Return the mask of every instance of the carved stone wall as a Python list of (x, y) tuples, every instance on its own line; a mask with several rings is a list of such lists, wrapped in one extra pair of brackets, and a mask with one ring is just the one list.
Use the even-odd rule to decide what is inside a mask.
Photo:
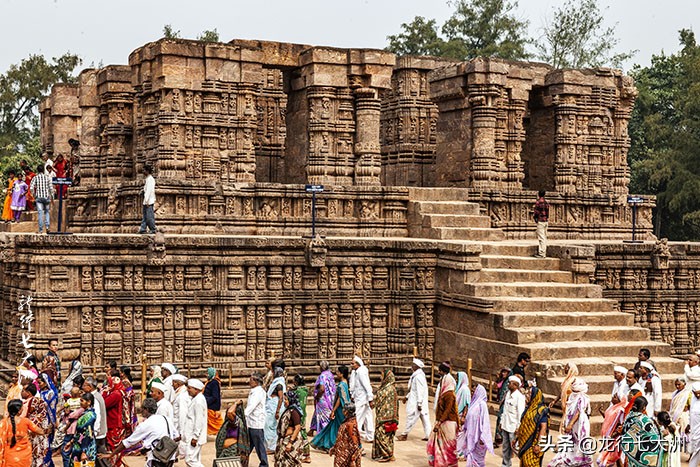
[(41, 118), (41, 139), (42, 151), (47, 153), (52, 157), (61, 154), (67, 157), (71, 151), (68, 140), (77, 136), (79, 132), (80, 109), (79, 104), (79, 86), (72, 84), (55, 84), (52, 89), (50, 95), (42, 101), (39, 109)]

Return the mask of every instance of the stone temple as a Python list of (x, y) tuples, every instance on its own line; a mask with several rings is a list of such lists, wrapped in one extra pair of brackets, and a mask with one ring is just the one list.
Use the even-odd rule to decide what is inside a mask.
[[(576, 361), (596, 397), (606, 401), (613, 364), (633, 365), (640, 346), (650, 349), (662, 375), (678, 374), (683, 368), (670, 356), (687, 354), (700, 344), (700, 244), (656, 242), (652, 232), (653, 197), (646, 197), (635, 214), (637, 243), (622, 243), (632, 235), (633, 210), (628, 203), (627, 127), (637, 91), (631, 79), (612, 69), (558, 70), (544, 64), (481, 58), (459, 63), (426, 57), (398, 57), (382, 50), (348, 49), (245, 40), (217, 43), (162, 39), (132, 51), (127, 64), (82, 71), (77, 84), (57, 84), (41, 106), (43, 148), (49, 153), (71, 155), (80, 183), (69, 190), (67, 213), (70, 236), (2, 233), (2, 336), (0, 358), (13, 365), (22, 355), (17, 305), (21, 295), (32, 295), (36, 319), (32, 337), (41, 353), (51, 337), (60, 337), (64, 361), (79, 356), (85, 365), (100, 366), (112, 359), (134, 365), (172, 360), (195, 373), (214, 361), (234, 384), (272, 355), (282, 356), (293, 366), (313, 371), (318, 359), (347, 362), (359, 353), (377, 370), (383, 365), (404, 367), (413, 353), (429, 361), (451, 360), (458, 367), (473, 359), (474, 375), (485, 379), (524, 350), (533, 356), (532, 373), (546, 393), (556, 393), (566, 361)], [(551, 206), (549, 259), (534, 259), (532, 207), (539, 189), (547, 190)], [(153, 165), (157, 182), (156, 223), (165, 234), (139, 237), (144, 164)], [(304, 184), (324, 185), (316, 200), (317, 228), (325, 238), (311, 239), (312, 199)]]

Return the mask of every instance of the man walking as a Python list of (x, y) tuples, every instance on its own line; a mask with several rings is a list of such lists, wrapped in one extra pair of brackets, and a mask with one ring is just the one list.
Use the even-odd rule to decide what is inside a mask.
[(545, 191), (541, 189), (538, 193), (538, 199), (534, 206), (534, 219), (537, 225), (538, 253), (533, 256), (540, 258), (546, 258), (547, 238), (547, 234), (549, 211), (549, 205), (545, 198)]
[(265, 446), (264, 431), (266, 416), (265, 404), (267, 395), (265, 390), (262, 387), (263, 377), (258, 373), (253, 373), (249, 379), (250, 390), (245, 409), (245, 416), (251, 444), (254, 448), (260, 461), (260, 467), (268, 467), (267, 451)]
[(369, 377), (368, 369), (359, 356), (355, 356), (352, 362), (353, 371), (350, 377), (349, 389), (353, 398), (356, 408), (356, 418), (359, 431), (362, 438), (368, 442), (373, 442), (375, 429), (373, 409), (374, 405), (373, 401), (374, 397)]
[[(173, 403), (174, 421), (175, 428), (177, 433), (182, 433), (184, 429), (186, 419), (189, 405), (191, 401), (187, 388), (187, 378), (180, 373), (173, 375), (173, 385), (175, 392), (175, 399)], [(180, 439), (178, 450), (178, 456), (184, 459), (186, 452), (186, 446), (184, 441)]]
[(185, 464), (189, 467), (203, 467), (201, 460), (201, 453), (202, 447), (207, 441), (207, 405), (206, 400), (202, 392), (204, 385), (202, 381), (198, 379), (189, 379), (187, 383), (188, 393), (192, 399), (189, 405), (182, 435), (182, 437), (186, 444), (185, 459)]
[[(96, 417), (94, 424), (94, 434), (96, 441), (97, 454), (102, 454), (107, 453), (107, 446), (106, 442), (107, 430), (107, 415), (106, 406), (103, 397), (97, 389), (97, 383), (93, 377), (87, 377), (83, 384), (83, 391), (91, 393), (94, 398), (94, 409)], [(95, 464), (96, 466), (109, 467), (111, 464), (106, 460), (98, 458)]]
[(661, 411), (662, 407), (662, 383), (660, 377), (651, 364), (647, 361), (643, 361), (640, 366), (640, 373), (643, 390), (643, 396), (648, 400), (647, 411), (647, 415), (653, 417)]
[(143, 216), (141, 225), (139, 231), (140, 234), (145, 234), (149, 229), (149, 233), (156, 233), (154, 206), (156, 200), (155, 191), (155, 180), (152, 174), (153, 170), (150, 165), (146, 164), (143, 169), (145, 176), (145, 181), (143, 191), (144, 195), (143, 204)]
[(410, 432), (420, 418), (424, 431), (424, 442), (428, 439), (432, 428), (429, 415), (428, 392), (428, 386), (426, 377), (423, 370), (424, 364), (420, 359), (414, 358), (411, 367), (413, 371), (408, 384), (409, 390), (406, 399), (406, 405), (407, 419), (404, 432), (397, 437), (397, 441), (405, 441)]
[(689, 463), (689, 467), (698, 467), (700, 464), (700, 382), (696, 382), (691, 385), (691, 390), (693, 394), (690, 401), (689, 424), (686, 430), (689, 435), (689, 446), (688, 451), (690, 455)]
[(37, 166), (37, 174), (32, 180), (30, 184), (30, 190), (34, 198), (38, 216), (38, 234), (49, 233), (50, 223), (50, 207), (54, 192), (51, 177), (45, 173), (44, 163)]
[(514, 435), (520, 424), (521, 417), (525, 409), (526, 401), (524, 394), (520, 391), (521, 381), (517, 375), (513, 375), (508, 378), (507, 382), (508, 392), (505, 397), (501, 422), (501, 433), (503, 437), (502, 456), (503, 456), (502, 467), (511, 467), (512, 463), (511, 459), (514, 445), (516, 439)]

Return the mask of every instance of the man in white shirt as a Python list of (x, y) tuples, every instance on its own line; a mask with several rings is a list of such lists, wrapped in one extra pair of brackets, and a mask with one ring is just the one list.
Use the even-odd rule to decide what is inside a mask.
[(408, 394), (406, 398), (406, 410), (407, 414), (405, 430), (397, 438), (398, 441), (406, 441), (408, 435), (419, 419), (421, 420), (424, 431), (424, 436), (423, 440), (427, 440), (432, 429), (429, 415), (428, 388), (427, 380), (423, 370), (424, 364), (420, 359), (414, 358), (411, 367), (413, 371), (408, 383)]
[(513, 446), (515, 439), (515, 432), (519, 427), (521, 418), (526, 406), (526, 399), (524, 394), (520, 391), (521, 381), (518, 376), (513, 375), (508, 378), (507, 383), (508, 390), (504, 401), (503, 412), (501, 418), (501, 433), (503, 437), (502, 454), (503, 459), (502, 463), (502, 467), (511, 467), (512, 463)]
[(661, 378), (650, 363), (646, 361), (642, 361), (640, 365), (641, 384), (643, 388), (643, 396), (648, 400), (647, 411), (647, 415), (652, 417), (662, 410), (662, 385)]
[(165, 387), (163, 383), (154, 382), (151, 386), (151, 392), (152, 398), (157, 402), (157, 415), (161, 415), (166, 417), (171, 425), (175, 437), (179, 436), (180, 433), (175, 423), (174, 416), (174, 410), (172, 404), (164, 396)]
[(152, 467), (154, 459), (151, 450), (153, 444), (159, 440), (164, 436), (175, 437), (172, 431), (172, 427), (169, 420), (162, 416), (156, 414), (157, 408), (157, 404), (155, 400), (151, 398), (146, 398), (142, 404), (142, 415), (145, 419), (137, 425), (134, 431), (130, 436), (119, 443), (113, 452), (103, 457), (109, 460), (126, 449), (128, 449), (142, 442), (143, 448), (148, 450), (146, 467)]
[(161, 366), (161, 371), (165, 388), (164, 394), (166, 399), (172, 403), (174, 401), (173, 380), (173, 375), (177, 374), (177, 370), (173, 364), (169, 363), (163, 363)]
[(614, 381), (612, 393), (611, 398), (611, 404), (617, 404), (625, 396), (629, 393), (629, 386), (627, 385), (626, 376), (628, 370), (622, 366), (615, 366), (613, 370)]
[(698, 467), (700, 464), (700, 382), (694, 382), (691, 387), (692, 395), (690, 400), (689, 423), (689, 441), (688, 452), (691, 456), (689, 460), (689, 467)]
[(684, 370), (685, 376), (686, 381), (689, 386), (696, 382), (700, 382), (700, 357), (697, 355), (691, 355), (687, 360)]
[(154, 206), (156, 200), (155, 191), (155, 180), (152, 175), (153, 169), (150, 165), (146, 164), (143, 169), (145, 180), (143, 191), (144, 195), (143, 204), (143, 213), (142, 222), (139, 231), (140, 234), (145, 234), (149, 229), (149, 233), (156, 233)]
[(206, 400), (202, 392), (204, 388), (204, 383), (198, 379), (189, 379), (187, 383), (187, 390), (191, 398), (192, 398), (188, 407), (184, 427), (182, 434), (182, 440), (186, 442), (185, 459), (185, 464), (189, 467), (203, 467), (201, 460), (201, 453), (202, 447), (207, 441), (207, 405)]
[[(173, 409), (174, 424), (178, 433), (182, 433), (184, 429), (184, 423), (186, 419), (189, 405), (191, 398), (188, 393), (186, 384), (187, 380), (185, 376), (178, 373), (172, 376), (175, 396), (175, 399), (172, 405)], [(180, 440), (178, 449), (179, 457), (184, 458), (186, 450), (185, 442)]]
[(368, 369), (359, 356), (355, 356), (352, 362), (353, 371), (350, 377), (349, 388), (352, 397), (356, 407), (356, 418), (359, 431), (362, 438), (368, 442), (373, 442), (375, 429), (373, 407), (373, 392), (370, 381)]
[[(82, 388), (84, 392), (90, 392), (94, 397), (94, 402), (93, 407), (96, 415), (96, 419), (94, 425), (94, 433), (96, 441), (96, 445), (98, 454), (107, 452), (106, 436), (107, 432), (107, 413), (104, 399), (97, 389), (97, 383), (93, 377), (89, 377), (85, 379)], [(98, 459), (96, 463), (97, 466), (109, 466), (106, 462)]]
[(628, 395), (631, 390), (635, 389), (639, 391), (639, 392), (643, 392), (643, 388), (638, 382), (640, 377), (638, 373), (633, 369), (628, 369), (626, 376), (626, 381), (628, 388)]
[(259, 373), (253, 373), (249, 381), (251, 389), (249, 393), (245, 410), (245, 415), (251, 444), (255, 449), (257, 455), (260, 461), (260, 467), (268, 467), (268, 462), (264, 436), (264, 430), (266, 415), (266, 411), (265, 407), (267, 395), (262, 386), (263, 378)]

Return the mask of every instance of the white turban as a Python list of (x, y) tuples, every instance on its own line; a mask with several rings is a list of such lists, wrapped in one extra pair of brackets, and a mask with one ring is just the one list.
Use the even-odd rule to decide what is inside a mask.
[(647, 361), (642, 361), (640, 364), (640, 366), (646, 368), (650, 371), (654, 371), (654, 366)]
[(413, 359), (413, 364), (419, 368), (424, 368), (425, 364), (420, 359), (416, 358)]
[(173, 375), (177, 373), (175, 366), (169, 363), (164, 363), (161, 365), (161, 369), (163, 369), (167, 370)]
[(357, 363), (359, 366), (363, 366), (364, 365), (363, 361), (358, 355), (354, 356), (353, 361)]
[(574, 392), (587, 393), (588, 391), (588, 386), (586, 382), (582, 379), (580, 378), (576, 378), (573, 383), (571, 387)]
[(522, 381), (521, 380), (518, 376), (514, 375), (513, 375), (508, 378), (508, 382), (515, 382), (520, 386), (522, 385)]
[(177, 373), (172, 376), (172, 380), (174, 381), (178, 381), (184, 383), (188, 382), (187, 381), (187, 377), (185, 375)]
[(204, 384), (201, 380), (197, 379), (190, 379), (186, 382), (188, 386), (198, 390), (202, 390), (204, 388)]
[(614, 366), (614, 372), (616, 372), (621, 373), (626, 375), (626, 374), (628, 371), (628, 369), (622, 366), (617, 365), (619, 366)]
[(164, 393), (166, 392), (166, 386), (162, 383), (158, 382), (154, 382), (151, 386), (152, 390), (154, 388), (159, 390)]
[(692, 392), (700, 392), (700, 381), (697, 381), (693, 383), (691, 387)]
[(35, 380), (37, 376), (31, 371), (26, 369), (20, 369), (19, 372), (20, 377), (29, 379), (30, 380)]

